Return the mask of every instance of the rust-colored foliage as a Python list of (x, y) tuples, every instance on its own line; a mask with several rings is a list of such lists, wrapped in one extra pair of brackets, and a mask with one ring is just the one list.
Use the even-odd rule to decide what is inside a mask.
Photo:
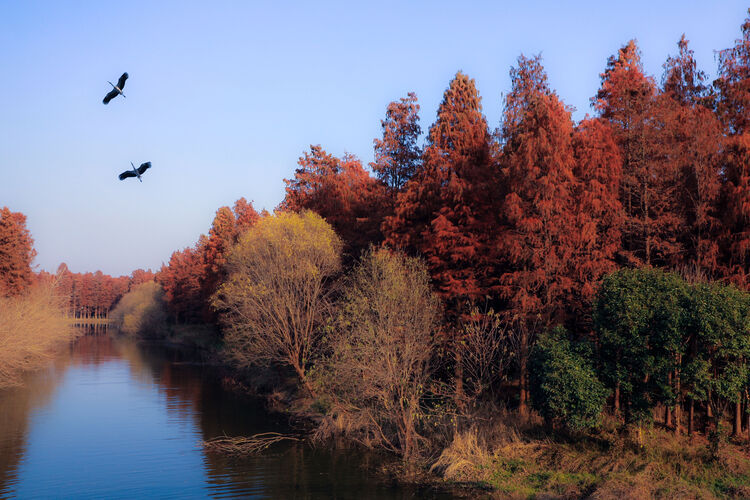
[(217, 211), (208, 236), (202, 235), (194, 247), (173, 253), (168, 264), (163, 266), (156, 276), (156, 281), (162, 285), (170, 314), (175, 321), (190, 323), (215, 321), (215, 316), (209, 305), (209, 299), (226, 276), (224, 269), (228, 252), (244, 232), (262, 218), (244, 197), (237, 200), (232, 209), (226, 206), (220, 207)]
[(588, 327), (590, 322), (590, 306), (600, 277), (616, 268), (616, 256), (621, 249), (624, 212), (619, 196), (622, 173), (622, 158), (611, 127), (605, 120), (586, 118), (579, 123), (574, 132), (572, 142), (575, 158), (574, 174), (576, 179), (573, 243), (575, 255), (571, 260), (572, 268), (573, 290), (566, 302), (567, 314), (572, 316), (576, 324)]
[(719, 77), (715, 83), (718, 94), (717, 110), (727, 137), (724, 152), (722, 166), (724, 181), (721, 206), (723, 217), (723, 227), (724, 233), (722, 239), (723, 261), (722, 265), (724, 273), (741, 286), (750, 288), (750, 16), (742, 24), (742, 38), (738, 39), (733, 47), (720, 52), (719, 57)]
[(664, 118), (665, 130), (663, 145), (677, 177), (676, 189), (677, 213), (680, 219), (678, 237), (682, 252), (671, 259), (672, 263), (686, 265), (706, 276), (714, 276), (719, 265), (717, 237), (719, 228), (718, 203), (721, 189), (720, 156), (723, 139), (720, 124), (710, 108), (712, 97), (705, 83), (707, 76), (697, 66), (684, 34), (678, 43), (679, 55), (667, 59), (663, 80), (664, 92), (659, 100)]
[(65, 312), (69, 317), (78, 318), (100, 318), (107, 317), (109, 311), (129, 289), (132, 280), (146, 279), (150, 274), (153, 280), (153, 274), (149, 271), (138, 270), (134, 271), (131, 277), (125, 276), (114, 277), (104, 274), (100, 271), (93, 273), (72, 273), (64, 262), (58, 266), (54, 279), (57, 291), (61, 297), (67, 297)]
[(613, 56), (609, 58), (605, 72), (601, 76), (601, 87), (593, 101), (594, 107), (613, 125), (623, 158), (623, 170), (621, 186), (621, 198), (625, 211), (625, 223), (623, 227), (623, 255), (631, 265), (664, 265), (673, 264), (678, 260), (681, 249), (677, 236), (680, 222), (677, 205), (676, 188), (676, 165), (669, 160), (665, 144), (665, 121), (669, 117), (664, 111), (664, 101), (657, 98), (657, 88), (653, 79), (644, 74), (637, 45), (632, 39)]
[[(169, 310), (177, 323), (201, 322), (204, 305), (201, 285), (205, 277), (205, 271), (206, 267), (202, 257), (202, 253), (197, 249), (188, 247), (181, 251), (177, 251), (173, 253), (168, 264), (163, 266), (157, 275), (157, 282), (163, 287)], [(205, 236), (202, 236), (201, 241), (205, 241)]]
[(374, 139), (375, 161), (370, 166), (380, 181), (385, 185), (391, 201), (391, 205), (395, 204), (396, 194), (401, 191), (408, 180), (412, 178), (419, 166), (421, 160), (422, 152), (418, 144), (421, 128), (419, 124), (419, 113), (420, 107), (415, 93), (410, 92), (407, 97), (390, 103), (387, 108), (385, 120), (381, 120), (383, 135), (382, 139)]
[(511, 70), (512, 88), (506, 99), (506, 109), (501, 133), (504, 144), (502, 165), (504, 182), (508, 192), (504, 199), (503, 210), (505, 226), (498, 240), (499, 249), (508, 267), (501, 277), (501, 293), (509, 300), (515, 316), (540, 315), (549, 321), (563, 319), (562, 300), (574, 287), (568, 267), (575, 256), (574, 236), (576, 180), (574, 176), (575, 160), (572, 143), (573, 125), (569, 110), (548, 87), (545, 74), (538, 57), (530, 59), (522, 56), (518, 60), (518, 67)]
[(382, 238), (380, 231), (382, 216), (383, 185), (378, 182), (366, 172), (357, 158), (347, 153), (341, 160), (325, 152), (320, 145), (310, 145), (310, 152), (305, 152), (298, 162), (299, 167), (295, 172), (294, 179), (285, 179), (286, 186), (286, 195), (280, 206), (282, 210), (300, 212), (304, 210), (312, 210), (324, 218), (335, 230), (345, 243), (345, 251), (350, 258), (359, 256), (360, 252), (372, 243), (378, 243)]
[(11, 212), (8, 207), (3, 207), (0, 211), (0, 296), (14, 296), (25, 292), (35, 279), (30, 265), (36, 255), (33, 245), (33, 240), (29, 231), (26, 226), (26, 216), (19, 212)]
[(486, 121), (481, 111), (481, 101), (473, 80), (459, 71), (450, 83), (438, 110), (436, 122), (430, 127), (427, 146), (421, 164), (398, 196), (394, 215), (386, 219), (383, 227), (387, 244), (404, 250), (411, 254), (424, 256), (438, 291), (454, 311), (467, 300), (473, 300), (488, 293), (487, 262), (490, 236), (495, 215), (492, 206), (495, 193), (496, 174), (490, 153), (490, 138)]

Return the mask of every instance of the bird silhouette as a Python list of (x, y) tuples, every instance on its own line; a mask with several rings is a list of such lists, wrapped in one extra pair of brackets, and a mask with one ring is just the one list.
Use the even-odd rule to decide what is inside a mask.
[(123, 172), (119, 175), (119, 179), (123, 180), (130, 177), (136, 177), (142, 182), (141, 176), (147, 169), (151, 168), (151, 162), (146, 162), (142, 164), (137, 168), (136, 168), (131, 161), (132, 170), (128, 170)]
[(107, 104), (114, 98), (118, 95), (122, 95), (124, 98), (126, 97), (123, 90), (125, 83), (128, 78), (128, 72), (124, 72), (120, 77), (116, 85), (115, 85), (108, 81), (108, 82), (113, 88), (110, 92), (106, 94), (103, 100), (103, 104)]

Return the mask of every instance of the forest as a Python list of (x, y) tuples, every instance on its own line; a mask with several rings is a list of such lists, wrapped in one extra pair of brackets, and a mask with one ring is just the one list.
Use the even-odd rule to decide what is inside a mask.
[[(717, 77), (712, 81), (697, 65), (684, 34), (658, 77), (644, 73), (637, 41), (629, 40), (606, 61), (599, 90), (591, 99), (593, 114), (575, 123), (571, 109), (550, 86), (541, 56), (520, 56), (510, 71), (511, 89), (504, 95), (502, 121), (494, 130), (485, 118), (476, 82), (460, 70), (450, 82), (423, 142), (418, 97), (412, 92), (388, 105), (369, 166), (348, 153), (339, 159), (315, 144), (302, 154), (280, 205), (272, 213), (257, 210), (244, 198), (218, 209), (210, 229), (191, 247), (176, 251), (156, 274), (140, 270), (127, 277), (70, 273), (63, 264), (55, 276), (32, 273), (33, 247), (22, 215), (4, 209), (0, 216), (0, 295), (19, 296), (36, 281), (55, 282), (69, 316), (102, 318), (115, 306), (120, 319), (164, 308), (135, 329), (147, 337), (156, 317), (174, 333), (198, 325), (205, 341), (241, 378), (298, 415), (313, 416), (318, 439), (341, 435), (368, 447), (381, 448), (450, 479), (489, 484), (504, 491), (534, 494), (564, 487), (574, 495), (595, 491), (606, 479), (613, 493), (664, 485), (698, 495), (703, 489), (750, 496), (750, 365), (750, 16), (733, 46), (717, 52)], [(603, 470), (560, 465), (568, 476), (554, 476), (539, 464), (588, 453), (661, 464), (662, 470), (639, 469), (626, 479)], [(720, 478), (711, 483), (688, 465), (675, 469), (680, 460), (703, 466)], [(542, 439), (559, 439), (557, 459), (540, 452)], [(129, 291), (141, 297), (114, 305)]]

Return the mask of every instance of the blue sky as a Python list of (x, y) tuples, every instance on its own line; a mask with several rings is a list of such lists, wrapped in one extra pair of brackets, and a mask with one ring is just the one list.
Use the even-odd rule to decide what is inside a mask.
[[(177, 249), (194, 244), (200, 233), (207, 232), (217, 208), (244, 196), (259, 208), (273, 209), (284, 196), (283, 178), (292, 177), (298, 156), (311, 144), (320, 144), (332, 154), (353, 153), (368, 163), (387, 104), (413, 90), (420, 99), (423, 130), (429, 127), (448, 82), (459, 68), (476, 80), (491, 128), (498, 126), (502, 110), (502, 93), (510, 88), (508, 72), (519, 54), (541, 54), (552, 86), (567, 104), (576, 107), (576, 120), (591, 112), (588, 99), (596, 92), (607, 58), (631, 37), (638, 40), (646, 70), (660, 79), (663, 63), (684, 31), (701, 67), (713, 77), (716, 69), (715, 50), (729, 47), (738, 36), (748, 6), (740, 1), (520, 2), (161, 2), (29, 2), (0, 1), (0, 205), (25, 213), (38, 251), (37, 268), (53, 271), (61, 261), (77, 272), (98, 270), (114, 275), (128, 274), (137, 267), (157, 269)], [(115, 177), (131, 163), (153, 162), (142, 184), (132, 179), (121, 182)], [(126, 96), (104, 106), (100, 100), (123, 71), (131, 74), (125, 89)]]

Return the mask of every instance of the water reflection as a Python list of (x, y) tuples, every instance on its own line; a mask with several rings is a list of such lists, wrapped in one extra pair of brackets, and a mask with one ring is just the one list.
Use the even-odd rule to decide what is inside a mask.
[(237, 459), (205, 454), (197, 442), (223, 434), (234, 435), (289, 430), (282, 418), (265, 413), (258, 403), (223, 390), (213, 371), (175, 352), (101, 334), (84, 335), (46, 371), (28, 376), (25, 387), (0, 391), (0, 496), (39, 497), (205, 497), (320, 498), (411, 498), (428, 492), (381, 485), (363, 467), (372, 457), (345, 450), (314, 449), (301, 443), (281, 444), (259, 456)]

